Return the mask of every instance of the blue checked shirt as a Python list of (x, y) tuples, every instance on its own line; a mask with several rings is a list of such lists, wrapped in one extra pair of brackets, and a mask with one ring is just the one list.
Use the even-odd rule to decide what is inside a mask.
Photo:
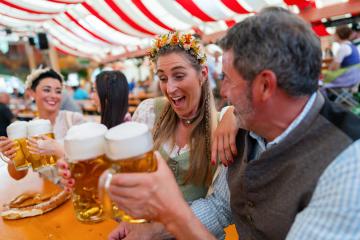
[[(287, 238), (288, 240), (301, 239), (307, 240), (314, 239), (360, 239), (360, 139), (350, 146), (330, 164), (321, 176), (308, 207), (298, 214)], [(205, 199), (200, 199), (193, 202), (191, 206), (194, 213), (207, 228), (219, 239), (224, 239), (224, 228), (232, 223), (230, 203), (230, 194), (227, 182), (227, 168), (221, 166), (220, 173), (213, 183), (214, 191)], [(310, 98), (301, 113), (283, 133), (271, 142), (267, 143), (259, 136), (254, 133), (250, 133), (250, 136), (256, 139), (258, 144), (255, 151), (256, 157), (282, 140), (298, 125), (307, 114), (315, 100), (317, 93), (314, 93)]]

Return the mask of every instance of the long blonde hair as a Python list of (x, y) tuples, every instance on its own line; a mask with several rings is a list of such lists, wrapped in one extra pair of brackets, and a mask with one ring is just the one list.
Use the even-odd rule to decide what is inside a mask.
[[(193, 124), (194, 126), (190, 136), (190, 141), (188, 145), (190, 146), (190, 165), (183, 184), (192, 183), (196, 185), (204, 185), (209, 186), (211, 183), (215, 167), (210, 164), (211, 158), (211, 144), (212, 134), (217, 124), (216, 115), (216, 111), (213, 96), (210, 88), (208, 79), (206, 79), (201, 87), (201, 98), (200, 100), (198, 117)], [(172, 108), (169, 102), (167, 102), (155, 124), (155, 127), (153, 131), (154, 145), (154, 149), (160, 149), (161, 146), (170, 139), (172, 139), (175, 145), (174, 133), (180, 119)], [(199, 72), (201, 68), (200, 64), (190, 55), (177, 47), (170, 49), (168, 48), (158, 55), (163, 55), (175, 52), (184, 53), (191, 62), (192, 66)]]

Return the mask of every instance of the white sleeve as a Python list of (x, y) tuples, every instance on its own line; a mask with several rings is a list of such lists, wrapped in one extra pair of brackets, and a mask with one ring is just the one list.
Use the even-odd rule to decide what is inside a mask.
[(143, 123), (147, 125), (149, 128), (151, 132), (153, 128), (155, 123), (155, 112), (154, 105), (155, 101), (152, 97), (151, 99), (147, 99), (141, 102), (134, 113), (132, 117), (132, 121)]
[(334, 61), (338, 63), (341, 63), (345, 57), (349, 56), (351, 53), (352, 52), (351, 47), (347, 44), (341, 44), (339, 49), (334, 58)]

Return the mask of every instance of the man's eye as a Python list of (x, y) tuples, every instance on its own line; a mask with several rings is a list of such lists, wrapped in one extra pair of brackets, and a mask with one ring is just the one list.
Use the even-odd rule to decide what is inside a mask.
[(225, 74), (223, 72), (219, 74), (219, 78), (220, 80), (224, 80), (225, 76)]

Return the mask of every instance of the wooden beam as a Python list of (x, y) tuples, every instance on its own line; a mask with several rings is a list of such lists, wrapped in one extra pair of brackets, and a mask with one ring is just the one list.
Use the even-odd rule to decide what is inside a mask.
[(351, 0), (348, 2), (332, 5), (322, 8), (308, 8), (303, 10), (299, 15), (307, 21), (310, 22), (317, 22), (324, 18), (329, 18), (335, 16), (343, 15), (349, 13), (353, 15), (359, 14), (360, 12), (360, 1), (356, 0)]

